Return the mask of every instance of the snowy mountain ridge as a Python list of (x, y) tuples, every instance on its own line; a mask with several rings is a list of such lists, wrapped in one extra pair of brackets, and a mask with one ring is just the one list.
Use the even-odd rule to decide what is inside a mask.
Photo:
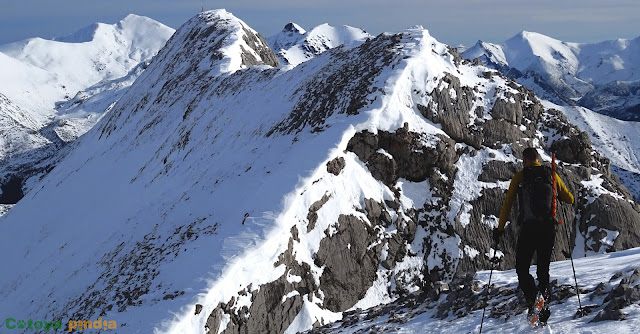
[[(139, 63), (150, 60), (172, 34), (174, 30), (148, 18), (134, 15), (130, 15), (114, 25), (99, 23), (95, 24), (67, 37), (51, 40), (37, 38), (1, 45), (0, 50), (3, 54), (21, 62), (30, 68), (34, 67), (47, 73), (48, 77), (40, 79), (31, 75), (32, 70), (25, 72), (9, 64), (7, 60), (0, 59), (0, 66), (4, 69), (0, 79), (0, 91), (20, 105), (39, 113), (52, 112), (55, 102), (71, 98), (78, 92), (103, 80), (111, 80), (124, 76)], [(40, 87), (48, 87), (44, 91)]]
[[(0, 314), (15, 313), (41, 319), (107, 319), (117, 321), (122, 331), (133, 333), (186, 333), (297, 332), (342, 319), (349, 310), (375, 306), (421, 290), (430, 291), (437, 284), (489, 266), (481, 254), (489, 250), (490, 236), (509, 177), (520, 167), (518, 157), (526, 146), (540, 147), (547, 162), (549, 150), (557, 150), (561, 176), (573, 192), (582, 195), (575, 208), (560, 207), (571, 237), (558, 236), (558, 242), (575, 244), (574, 254), (597, 254), (640, 246), (640, 208), (610, 174), (607, 161), (591, 148), (587, 135), (569, 123), (562, 113), (544, 107), (530, 91), (493, 70), (466, 62), (420, 27), (378, 36), (351, 48), (333, 48), (296, 66), (280, 66), (276, 55), (258, 33), (225, 10), (203, 12), (182, 25), (101, 121), (73, 144), (75, 148), (1, 220), (0, 252), (13, 255), (0, 258), (0, 266), (13, 269), (0, 277)], [(512, 223), (503, 240), (513, 242), (518, 229)], [(504, 259), (503, 270), (513, 266), (513, 259)], [(505, 254), (513, 253), (513, 245), (504, 245)], [(556, 259), (565, 258), (558, 248)]]
[(4, 107), (3, 111), (10, 110), (15, 116), (12, 121), (0, 122), (0, 132), (6, 134), (0, 150), (0, 188), (2, 188), (1, 203), (13, 204), (53, 167), (57, 159), (56, 152), (70, 142), (90, 129), (115, 103), (127, 87), (131, 85), (152, 58), (172, 34), (174, 30), (146, 17), (130, 15), (114, 25), (97, 23), (68, 36), (52, 40), (34, 38), (0, 46), (0, 93), (3, 97), (3, 106), (9, 102), (13, 107)]
[(349, 47), (353, 47), (363, 42), (372, 36), (361, 29), (344, 25), (340, 27), (334, 27), (325, 23), (316, 27), (309, 31), (305, 31), (302, 27), (294, 23), (288, 23), (281, 32), (266, 39), (272, 49), (276, 52), (281, 63), (295, 66), (316, 56), (330, 49), (340, 46)]
[(538, 33), (524, 31), (500, 44), (493, 44), (480, 41), (461, 54), (468, 59), (478, 58), (490, 66), (499, 69), (518, 80), (518, 82), (532, 88), (538, 95), (555, 103), (566, 103), (570, 105), (578, 105), (625, 120), (640, 120), (637, 111), (640, 104), (640, 96), (638, 92), (640, 85), (640, 37), (631, 40), (619, 39), (595, 43), (571, 43), (560, 41)]

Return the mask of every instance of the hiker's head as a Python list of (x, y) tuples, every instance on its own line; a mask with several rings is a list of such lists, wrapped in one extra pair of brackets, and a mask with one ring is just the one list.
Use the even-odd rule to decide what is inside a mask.
[(540, 161), (540, 157), (536, 149), (531, 147), (527, 148), (523, 151), (523, 162), (525, 166), (530, 166), (537, 162), (539, 163)]

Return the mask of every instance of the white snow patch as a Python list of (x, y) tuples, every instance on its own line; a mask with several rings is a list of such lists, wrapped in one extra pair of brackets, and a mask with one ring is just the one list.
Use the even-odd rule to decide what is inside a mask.
[(474, 260), (476, 256), (480, 254), (480, 252), (474, 248), (470, 247), (469, 245), (465, 245), (464, 248), (464, 253), (469, 257)]

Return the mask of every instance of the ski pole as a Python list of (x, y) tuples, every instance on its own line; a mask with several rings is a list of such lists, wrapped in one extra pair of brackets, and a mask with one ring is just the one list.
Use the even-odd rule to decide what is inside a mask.
[(581, 307), (580, 293), (576, 275), (575, 268), (572, 256), (572, 249), (570, 241), (570, 236), (567, 223), (567, 228), (565, 229), (568, 241), (569, 251), (569, 256), (571, 260), (571, 262), (573, 273), (576, 288), (577, 298), (578, 296), (579, 307), (578, 311), (575, 316), (581, 316), (579, 317), (586, 315), (586, 314), (585, 310)]
[(483, 308), (483, 310), (480, 329), (479, 333), (481, 334), (482, 332), (483, 324), (485, 316), (486, 306), (488, 305), (490, 297), (490, 290), (492, 277), (492, 273), (495, 268), (496, 264), (498, 264), (500, 260), (497, 256), (497, 243), (496, 241), (493, 248), (494, 252), (493, 257), (489, 260), (491, 263), (490, 275), (488, 284), (487, 289), (487, 299), (486, 303)]
[[(581, 305), (580, 293), (576, 275), (574, 263), (572, 255), (572, 249), (570, 241), (570, 237), (568, 224), (564, 224), (567, 226), (566, 229), (565, 228), (569, 250), (569, 255), (571, 262), (574, 279), (579, 306), (578, 313), (577, 311), (576, 316), (583, 316), (587, 314)], [(556, 181), (556, 172), (555, 153), (552, 153), (552, 157), (553, 191), (553, 217), (556, 218), (557, 202), (556, 204), (557, 199)], [(558, 225), (562, 224), (562, 221), (558, 221)]]

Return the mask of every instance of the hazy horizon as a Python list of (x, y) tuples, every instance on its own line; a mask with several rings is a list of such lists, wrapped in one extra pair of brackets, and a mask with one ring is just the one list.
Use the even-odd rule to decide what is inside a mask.
[(452, 45), (462, 44), (470, 46), (479, 40), (497, 43), (502, 42), (523, 30), (536, 32), (567, 42), (595, 42), (620, 38), (632, 39), (640, 36), (640, 6), (629, 0), (615, 0), (604, 2), (596, 0), (583, 0), (578, 6), (546, 0), (530, 3), (519, 3), (509, 0), (480, 1), (474, 0), (459, 0), (455, 4), (439, 1), (404, 1), (390, 5), (383, 0), (340, 2), (333, 0), (305, 3), (291, 3), (280, 0), (254, 4), (249, 0), (223, 1), (193, 0), (177, 2), (144, 0), (133, 3), (117, 0), (106, 3), (97, 3), (72, 0), (53, 2), (42, 0), (6, 4), (0, 16), (0, 45), (35, 37), (50, 39), (67, 35), (97, 22), (114, 24), (129, 14), (147, 16), (175, 29), (203, 9), (225, 8), (266, 37), (276, 34), (289, 22), (295, 22), (307, 30), (325, 22), (334, 25), (347, 25), (361, 28), (374, 35), (384, 32), (397, 32), (416, 25), (423, 25), (439, 41)]

